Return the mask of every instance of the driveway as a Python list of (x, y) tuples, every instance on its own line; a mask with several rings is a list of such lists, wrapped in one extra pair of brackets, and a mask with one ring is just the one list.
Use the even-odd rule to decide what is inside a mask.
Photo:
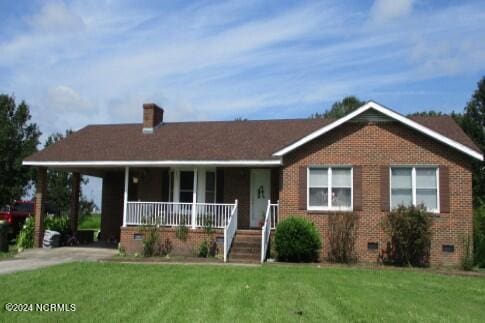
[(35, 249), (28, 249), (17, 255), (11, 260), (6, 260), (0, 261), (0, 275), (14, 272), (30, 270), (64, 263), (82, 261), (97, 261), (114, 256), (117, 252), (117, 249), (93, 247), (60, 247), (62, 248), (44, 249), (37, 248)]

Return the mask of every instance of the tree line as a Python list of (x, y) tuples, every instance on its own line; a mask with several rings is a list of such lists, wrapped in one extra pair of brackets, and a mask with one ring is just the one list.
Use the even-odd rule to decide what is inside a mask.
[[(29, 106), (22, 100), (18, 105), (13, 96), (1, 94), (0, 99), (0, 208), (8, 205), (14, 201), (20, 199), (36, 186), (36, 172), (35, 168), (22, 166), (22, 161), (27, 157), (36, 152), (40, 144), (41, 131), (36, 123), (32, 121)], [(48, 203), (53, 205), (62, 214), (68, 214), (70, 205), (71, 185), (71, 173), (48, 169), (47, 174)], [(81, 193), (80, 198), (80, 211), (81, 215), (89, 213), (96, 204)], [(42, 146), (42, 149), (61, 140), (72, 133), (72, 130), (67, 130), (65, 134), (57, 133), (49, 135)], [(87, 185), (88, 179), (84, 177), (81, 182)]]

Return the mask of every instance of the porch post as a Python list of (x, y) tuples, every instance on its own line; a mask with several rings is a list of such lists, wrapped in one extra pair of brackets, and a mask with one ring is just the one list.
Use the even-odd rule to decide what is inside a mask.
[(123, 227), (126, 227), (127, 213), (128, 192), (129, 182), (129, 167), (125, 167), (124, 189), (123, 211)]
[(194, 173), (193, 192), (192, 212), (192, 229), (195, 229), (196, 227), (197, 209), (196, 210), (197, 194), (197, 176), (198, 178), (197, 168), (194, 168)]
[(70, 223), (72, 233), (77, 232), (78, 225), (79, 207), (80, 184), (80, 174), (77, 172), (73, 172), (71, 178), (71, 194), (70, 217)]
[(34, 247), (41, 248), (42, 246), (44, 230), (44, 219), (45, 203), (47, 187), (47, 172), (46, 168), (37, 168), (37, 178), (35, 198), (35, 213), (34, 236)]

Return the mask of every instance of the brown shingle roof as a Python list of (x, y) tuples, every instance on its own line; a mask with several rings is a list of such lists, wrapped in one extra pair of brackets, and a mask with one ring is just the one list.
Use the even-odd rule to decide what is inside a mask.
[[(334, 121), (334, 119), (294, 119), (290, 120), (232, 121), (208, 122), (182, 122), (166, 123), (161, 126), (152, 134), (142, 134), (142, 124), (94, 125), (88, 126), (74, 133), (65, 139), (38, 152), (27, 158), (26, 161), (160, 161), (201, 160), (223, 161), (230, 160), (265, 160), (274, 159), (273, 153), (318, 129)], [(433, 130), (465, 145), (477, 151), (480, 151), (455, 122), (451, 117), (413, 117), (412, 119)]]
[(453, 118), (449, 116), (444, 115), (442, 116), (434, 116), (430, 117), (422, 116), (416, 116), (410, 117), (410, 119), (443, 135), (476, 151), (481, 153), (479, 148), (476, 145), (465, 133), (459, 125), (455, 122)]

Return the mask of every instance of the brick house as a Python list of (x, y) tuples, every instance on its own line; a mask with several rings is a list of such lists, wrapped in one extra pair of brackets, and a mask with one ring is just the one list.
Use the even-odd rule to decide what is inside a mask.
[[(39, 246), (42, 234), (43, 202), (46, 194), (45, 181), (47, 168), (73, 172), (72, 223), (77, 223), (80, 174), (101, 177), (103, 181), (101, 235), (102, 240), (118, 241), (129, 252), (139, 252), (142, 247), (139, 225), (158, 225), (162, 238), (171, 240), (175, 253), (194, 253), (205, 237), (203, 227), (210, 223), (224, 259), (265, 259), (269, 239), (277, 221), (292, 215), (305, 217), (314, 222), (323, 237), (322, 260), (328, 253), (328, 215), (340, 212), (350, 212), (358, 218), (357, 257), (362, 261), (376, 261), (379, 249), (384, 247), (388, 239), (381, 227), (382, 220), (390, 210), (400, 204), (423, 204), (434, 215), (431, 260), (433, 265), (458, 265), (463, 255), (463, 238), (472, 233), (472, 182), (471, 163), (473, 159), (483, 160), (482, 153), (450, 117), (406, 117), (372, 101), (340, 119), (308, 119), (210, 122), (163, 122), (164, 110), (153, 104), (143, 105), (143, 124), (90, 125), (27, 158), (23, 164), (38, 168), (36, 224), (35, 245)], [(189, 227), (187, 241), (176, 238), (175, 230), (180, 224)]]

